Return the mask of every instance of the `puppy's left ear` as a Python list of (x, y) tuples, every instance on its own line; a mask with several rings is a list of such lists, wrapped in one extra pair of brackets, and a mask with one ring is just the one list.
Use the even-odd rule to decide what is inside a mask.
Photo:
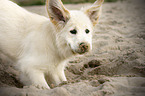
[(87, 14), (92, 22), (93, 24), (94, 27), (98, 22), (99, 16), (101, 15), (102, 7), (102, 2), (103, 4), (104, 0), (97, 0), (91, 7), (84, 10), (85, 14)]
[(47, 10), (49, 17), (51, 21), (54, 25), (63, 24), (64, 24), (69, 20), (70, 14), (68, 10), (64, 7), (62, 2), (60, 1), (62, 0), (47, 0), (46, 3)]

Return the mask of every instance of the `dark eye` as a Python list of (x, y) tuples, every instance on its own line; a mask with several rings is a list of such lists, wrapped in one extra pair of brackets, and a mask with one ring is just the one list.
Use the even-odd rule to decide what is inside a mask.
[(76, 34), (78, 32), (76, 31), (78, 30), (74, 29), (69, 32), (72, 34)]
[(88, 34), (90, 31), (87, 29), (84, 31)]

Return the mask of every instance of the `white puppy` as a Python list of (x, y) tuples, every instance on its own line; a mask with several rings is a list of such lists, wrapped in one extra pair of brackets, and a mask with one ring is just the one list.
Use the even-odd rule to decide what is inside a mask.
[(22, 82), (26, 85), (33, 85), (40, 88), (49, 88), (49, 84), (53, 84), (57, 85), (63, 81), (66, 81), (66, 76), (65, 78), (64, 70), (66, 63), (65, 63), (68, 58), (76, 55), (77, 54), (82, 54), (87, 52), (92, 49), (92, 35), (94, 26), (97, 24), (101, 12), (101, 6), (104, 0), (99, 0), (94, 3), (91, 7), (79, 10), (75, 10), (69, 11), (65, 8), (60, 0), (47, 0), (46, 5), (49, 17), (49, 18), (32, 13), (31, 13), (20, 7), (14, 3), (8, 0), (0, 0), (0, 52), (1, 52), (11, 58), (16, 64), (16, 66), (19, 70), (21, 74), (20, 78)]

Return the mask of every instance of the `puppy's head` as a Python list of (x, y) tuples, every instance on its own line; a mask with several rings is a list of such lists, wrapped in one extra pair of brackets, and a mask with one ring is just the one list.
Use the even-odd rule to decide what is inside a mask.
[(88, 52), (92, 49), (92, 35), (94, 26), (97, 24), (101, 11), (101, 6), (104, 0), (97, 0), (91, 7), (82, 9), (77, 11), (78, 10), (69, 11), (65, 8), (60, 0), (47, 0), (47, 9), (49, 17), (52, 23), (53, 23), (57, 30), (56, 35), (56, 41), (59, 51), (60, 49), (62, 53), (67, 54), (82, 54)]

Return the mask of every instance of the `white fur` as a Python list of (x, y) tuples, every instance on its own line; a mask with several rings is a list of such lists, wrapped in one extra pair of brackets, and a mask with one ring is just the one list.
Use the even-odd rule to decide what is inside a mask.
[[(31, 13), (20, 7), (14, 3), (8, 0), (0, 0), (0, 52), (1, 52), (9, 57), (14, 61), (15, 61), (17, 67), (21, 73), (20, 80), (26, 85), (33, 85), (37, 87), (44, 88), (49, 88), (48, 84), (53, 84), (57, 85), (63, 81), (67, 81), (64, 73), (64, 69), (66, 64), (66, 60), (70, 57), (71, 57), (77, 54), (72, 52), (76, 50), (79, 48), (79, 44), (82, 42), (87, 42), (90, 47), (90, 51), (92, 48), (92, 40), (93, 24), (90, 19), (86, 13), (80, 10), (81, 11), (69, 11), (69, 18), (70, 18), (67, 23), (63, 26), (61, 25), (63, 24), (58, 24), (57, 26), (50, 21), (51, 20), (45, 17), (32, 13)], [(77, 34), (75, 35), (70, 33), (69, 31), (73, 29), (76, 28), (77, 30)], [(85, 33), (85, 29), (89, 29), (91, 33), (87, 34)], [(47, 1), (53, 2), (53, 0), (49, 0)]]

